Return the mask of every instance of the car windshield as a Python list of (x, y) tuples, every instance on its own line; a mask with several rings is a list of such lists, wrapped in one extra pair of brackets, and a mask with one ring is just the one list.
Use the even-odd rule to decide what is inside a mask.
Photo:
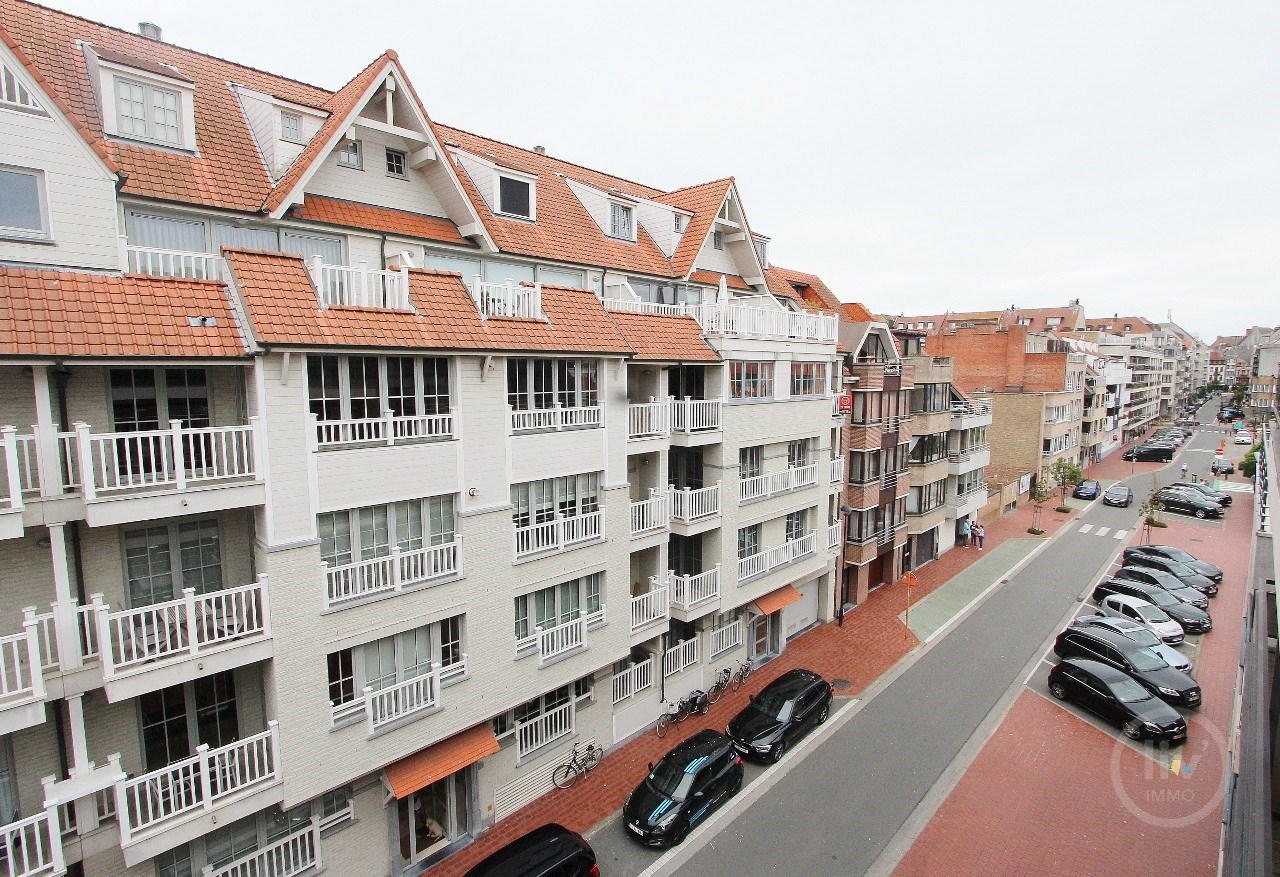
[(1123, 630), (1123, 634), (1130, 639), (1142, 646), (1148, 647), (1157, 645), (1161, 643), (1160, 639), (1148, 629), (1134, 625), (1133, 627), (1127, 627)]
[(687, 797), (696, 772), (685, 769), (698, 761), (685, 764), (676, 759), (663, 759), (649, 775), (648, 782), (658, 793), (678, 801), (683, 801)]
[(1107, 492), (1108, 495), (1117, 496), (1122, 496), (1128, 494), (1128, 488), (1124, 487), (1112, 487)]
[(1197, 575), (1195, 571), (1186, 565), (1175, 560), (1170, 560), (1166, 562), (1166, 567), (1170, 573), (1177, 577), (1182, 578)]
[(780, 722), (785, 722), (790, 719), (795, 705), (794, 691), (790, 692), (780, 691), (770, 691), (766, 689), (752, 702), (754, 707), (768, 716)]
[(1130, 703), (1140, 702), (1150, 699), (1152, 696), (1142, 685), (1131, 679), (1124, 679), (1107, 683), (1107, 686), (1115, 697), (1121, 702)]
[(1152, 623), (1161, 623), (1170, 621), (1169, 616), (1161, 609), (1153, 605), (1136, 607), (1137, 614), (1145, 621)]
[(1180, 602), (1174, 596), (1162, 590), (1152, 590), (1151, 594), (1144, 594), (1143, 599), (1161, 607), (1166, 607), (1176, 605)]
[(1173, 561), (1184, 563), (1196, 562), (1196, 558), (1188, 553), (1179, 549), (1169, 547), (1161, 548), (1161, 553), (1166, 557)]
[(1136, 671), (1150, 671), (1169, 666), (1158, 654), (1149, 648), (1139, 647), (1126, 652), (1126, 656)]

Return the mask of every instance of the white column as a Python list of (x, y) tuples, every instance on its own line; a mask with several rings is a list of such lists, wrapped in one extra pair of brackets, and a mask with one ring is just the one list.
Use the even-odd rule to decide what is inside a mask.
[(57, 425), (54, 419), (47, 366), (32, 366), (36, 417), (35, 431), (40, 493), (42, 497), (56, 497), (63, 493), (59, 442), (57, 436)]
[(66, 548), (65, 523), (52, 523), (48, 525), (52, 568), (55, 588), (55, 601), (54, 621), (60, 667), (62, 672), (74, 671), (83, 665), (77, 610), (77, 603), (72, 593), (71, 578)]
[[(82, 693), (66, 698), (69, 716), (68, 726), (71, 734), (72, 765), (69, 776), (73, 779), (88, 775), (95, 767), (88, 757)], [(77, 832), (83, 836), (98, 828), (97, 795), (89, 795), (78, 798), (74, 804), (76, 816)]]

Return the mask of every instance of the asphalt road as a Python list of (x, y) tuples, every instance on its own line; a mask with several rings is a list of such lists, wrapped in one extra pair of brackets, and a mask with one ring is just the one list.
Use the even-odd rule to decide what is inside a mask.
[[(1193, 471), (1204, 471), (1221, 435), (1199, 432), (1171, 465), (1126, 479), (1136, 494), (1133, 508), (1117, 509), (1095, 503), (1064, 532), (862, 708), (854, 717), (802, 760), (788, 759), (774, 769), (786, 774), (754, 804), (707, 841), (680, 870), (680, 875), (738, 877), (787, 874), (859, 876), (868, 870), (1008, 689), (1021, 685), (1023, 668), (1040, 654), (1044, 643), (1078, 607), (1078, 597), (1104, 574), (1124, 542), (1096, 532), (1101, 528), (1133, 530), (1137, 523), (1136, 507), (1149, 493), (1153, 476), (1166, 483), (1175, 477), (1184, 458)], [(633, 844), (616, 818), (591, 836), (609, 875), (638, 875), (659, 856)], [(1093, 524), (1092, 533), (1079, 533), (1081, 524)]]

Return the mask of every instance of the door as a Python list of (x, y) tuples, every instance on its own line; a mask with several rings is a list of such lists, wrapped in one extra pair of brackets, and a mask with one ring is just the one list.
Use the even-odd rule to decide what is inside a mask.
[(751, 635), (750, 656), (753, 660), (765, 657), (769, 652), (769, 642), (770, 616), (757, 615), (751, 620)]
[(414, 865), (468, 832), (468, 813), (466, 804), (467, 770), (465, 769), (397, 801), (401, 859), (405, 865)]
[(670, 449), (669, 460), (670, 471), (669, 476), (670, 483), (677, 489), (687, 488), (691, 490), (701, 489), (704, 485), (703, 478), (703, 451), (702, 447), (687, 448), (675, 446)]

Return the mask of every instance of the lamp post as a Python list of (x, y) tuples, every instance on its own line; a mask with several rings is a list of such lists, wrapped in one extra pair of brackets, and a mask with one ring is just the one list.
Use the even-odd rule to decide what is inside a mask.
[(846, 556), (851, 517), (855, 510), (850, 505), (841, 505), (840, 512), (845, 516), (845, 525), (841, 536), (840, 567), (836, 584), (837, 598), (836, 613), (839, 627), (843, 627), (845, 599), (845, 582)]

